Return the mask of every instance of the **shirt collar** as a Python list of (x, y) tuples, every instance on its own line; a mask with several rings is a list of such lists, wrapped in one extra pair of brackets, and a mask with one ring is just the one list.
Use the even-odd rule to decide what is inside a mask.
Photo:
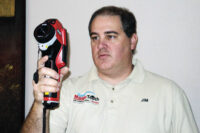
[(96, 67), (93, 65), (89, 72), (89, 76), (88, 74), (89, 78), (88, 77), (89, 81), (89, 82), (100, 79), (98, 75)]
[(142, 83), (144, 79), (145, 75), (145, 71), (142, 64), (141, 63), (138, 59), (134, 59), (133, 62), (134, 68), (130, 75), (126, 78), (129, 79), (136, 83)]
[[(134, 59), (133, 62), (134, 68), (130, 75), (125, 79), (125, 81), (127, 80), (131, 80), (136, 83), (142, 83), (142, 82), (144, 79), (145, 75), (145, 71), (142, 65), (138, 59)], [(89, 78), (88, 77), (89, 81), (90, 82), (95, 80), (99, 80), (100, 79), (98, 75), (97, 70), (95, 66), (93, 66), (89, 72), (89, 76), (88, 74)]]

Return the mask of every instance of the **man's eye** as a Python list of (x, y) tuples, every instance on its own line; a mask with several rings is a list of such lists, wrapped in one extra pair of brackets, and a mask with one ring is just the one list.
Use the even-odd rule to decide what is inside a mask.
[(94, 40), (92, 41), (97, 40), (100, 38), (97, 36), (91, 36), (91, 40)]
[(117, 37), (114, 35), (107, 35), (107, 39), (115, 39)]

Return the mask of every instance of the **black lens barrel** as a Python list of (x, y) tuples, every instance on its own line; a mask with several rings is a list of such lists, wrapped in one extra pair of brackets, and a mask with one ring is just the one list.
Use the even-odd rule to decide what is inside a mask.
[(51, 24), (47, 21), (45, 21), (45, 22), (37, 26), (35, 30), (34, 31), (34, 36), (39, 43), (45, 43), (51, 40), (55, 34), (55, 30)]

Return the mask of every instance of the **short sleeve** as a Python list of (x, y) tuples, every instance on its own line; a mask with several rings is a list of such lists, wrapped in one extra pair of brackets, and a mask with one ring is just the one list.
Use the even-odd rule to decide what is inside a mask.
[(172, 123), (173, 129), (173, 133), (199, 133), (198, 128), (195, 121), (191, 107), (189, 101), (184, 92), (178, 85), (174, 84), (172, 84), (172, 87), (174, 91), (174, 97), (173, 112)]

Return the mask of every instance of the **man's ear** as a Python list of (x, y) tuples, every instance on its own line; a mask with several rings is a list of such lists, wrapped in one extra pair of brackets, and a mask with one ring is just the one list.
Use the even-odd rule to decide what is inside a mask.
[(133, 51), (136, 47), (138, 41), (138, 37), (136, 33), (134, 33), (131, 38), (131, 48)]

